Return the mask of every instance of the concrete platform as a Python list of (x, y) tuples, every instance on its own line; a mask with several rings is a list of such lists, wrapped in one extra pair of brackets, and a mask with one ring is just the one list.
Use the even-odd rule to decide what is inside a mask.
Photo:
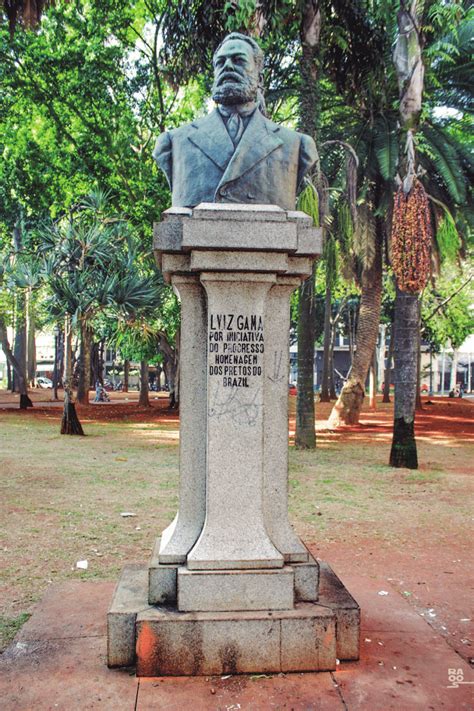
[(280, 569), (251, 570), (237, 571), (231, 570), (201, 571), (189, 570), (185, 567), (178, 568), (177, 582), (178, 586), (177, 607), (179, 611), (210, 612), (260, 610), (287, 610), (294, 607), (294, 572), (292, 566), (285, 566)]
[[(159, 556), (161, 539), (159, 536), (156, 540), (148, 569), (148, 601), (150, 605), (161, 605), (176, 606), (178, 602), (178, 575), (179, 563), (160, 563)], [(308, 550), (307, 562), (291, 563), (294, 575), (294, 602), (316, 602), (318, 598), (319, 576), (319, 565)]]
[[(280, 570), (195, 572), (178, 567), (178, 600), (182, 608), (148, 605), (148, 576), (146, 567), (129, 566), (125, 568), (115, 591), (107, 619), (108, 629), (108, 663), (110, 667), (128, 666), (136, 662), (138, 676), (174, 675), (195, 675), (332, 670), (336, 668), (336, 659), (357, 659), (359, 647), (360, 613), (358, 605), (328, 565), (319, 567), (314, 561), (303, 569), (313, 583), (315, 570), (320, 571), (320, 588), (325, 595), (322, 602), (299, 602), (294, 606), (294, 573), (290, 565)], [(211, 585), (217, 607), (211, 611), (198, 609), (201, 596), (205, 604)], [(245, 611), (238, 608), (241, 596), (245, 597), (249, 607)], [(268, 610), (269, 587), (276, 604)], [(263, 593), (265, 606), (257, 605)], [(217, 598), (220, 589), (223, 600), (218, 605)], [(237, 609), (231, 609), (235, 596)], [(192, 612), (184, 611), (188, 603)]]
[(136, 676), (210, 675), (318, 670), (330, 670), (336, 668), (336, 628), (335, 615), (327, 608), (311, 603), (299, 603), (294, 610), (271, 612), (232, 612), (182, 613), (156, 607), (137, 615)]
[[(131, 669), (108, 669), (106, 663), (106, 614), (116, 582), (75, 581), (52, 586), (33, 610), (33, 614), (7, 650), (0, 656), (0, 694), (2, 711), (82, 711), (86, 709), (105, 711), (166, 711), (191, 708), (195, 711), (218, 711), (224, 709), (292, 709), (298, 711), (390, 711), (429, 709), (447, 711), (472, 711), (474, 671), (449, 645), (449, 641), (435, 631), (386, 580), (365, 569), (351, 574), (349, 569), (341, 568), (340, 573), (362, 606), (360, 662), (343, 662), (332, 672), (213, 677), (169, 677), (137, 678)], [(448, 669), (460, 670), (466, 683), (453, 688), (448, 678)], [(389, 595), (382, 597), (377, 594), (382, 589), (389, 590)]]

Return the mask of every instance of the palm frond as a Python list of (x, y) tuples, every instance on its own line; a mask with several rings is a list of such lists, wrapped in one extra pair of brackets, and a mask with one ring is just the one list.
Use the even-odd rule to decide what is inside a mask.
[(443, 134), (442, 130), (432, 125), (424, 124), (421, 131), (424, 141), (420, 141), (418, 145), (419, 152), (429, 161), (445, 187), (450, 197), (456, 205), (460, 205), (466, 200), (466, 181), (459, 156), (455, 148)]
[(307, 180), (307, 184), (303, 191), (299, 195), (297, 203), (297, 208), (311, 217), (315, 226), (319, 226), (319, 198), (317, 190), (313, 184)]
[(366, 204), (359, 207), (359, 211), (357, 223), (354, 230), (353, 239), (353, 251), (357, 274), (361, 275), (363, 271), (366, 271), (372, 268), (376, 254), (376, 236), (375, 221), (372, 212)]
[(380, 172), (385, 181), (393, 180), (397, 171), (399, 147), (398, 142), (398, 133), (395, 124), (383, 116), (378, 116), (374, 123), (374, 148)]

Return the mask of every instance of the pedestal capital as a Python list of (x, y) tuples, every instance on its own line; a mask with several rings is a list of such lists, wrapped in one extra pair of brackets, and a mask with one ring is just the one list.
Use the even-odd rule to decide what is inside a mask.
[(194, 273), (202, 271), (268, 271), (305, 277), (310, 273), (312, 261), (322, 253), (322, 229), (313, 227), (311, 218), (301, 211), (286, 211), (274, 205), (263, 205), (202, 203), (192, 210), (187, 208), (171, 208), (163, 213), (163, 220), (154, 227), (154, 251), (156, 260), (168, 282), (174, 273)]

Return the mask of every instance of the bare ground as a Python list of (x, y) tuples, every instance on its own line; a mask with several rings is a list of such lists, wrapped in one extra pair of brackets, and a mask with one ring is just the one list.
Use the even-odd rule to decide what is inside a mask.
[[(317, 404), (317, 451), (296, 451), (292, 445), (294, 425), (294, 399), (290, 399), (290, 516), (297, 530), (318, 556), (345, 571), (362, 566), (375, 577), (383, 577), (386, 588), (405, 597), (463, 658), (474, 657), (472, 623), (473, 564), (471, 551), (474, 436), (473, 402), (434, 398), (416, 418), (420, 468), (416, 471), (387, 467), (391, 437), (392, 405), (379, 405), (376, 412), (364, 410), (360, 425), (336, 432), (325, 429), (330, 406)], [(125, 562), (148, 560), (156, 536), (172, 519), (177, 505), (178, 449), (178, 417), (161, 397), (153, 401), (151, 409), (139, 409), (132, 393), (127, 403), (122, 394), (114, 393), (112, 404), (78, 408), (88, 437), (66, 437), (59, 434), (60, 410), (40, 401), (51, 396), (35, 392), (35, 409), (24, 412), (12, 409), (0, 410), (1, 506), (3, 563), (1, 596), (4, 644), (12, 635), (47, 587), (67, 579), (114, 580)], [(75, 567), (80, 560), (87, 560), (87, 571)], [(0, 404), (8, 401), (7, 395), (0, 391)]]

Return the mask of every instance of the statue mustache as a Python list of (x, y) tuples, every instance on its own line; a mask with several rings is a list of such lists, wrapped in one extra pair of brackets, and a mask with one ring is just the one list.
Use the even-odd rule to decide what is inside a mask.
[(228, 71), (223, 74), (217, 78), (216, 84), (218, 86), (227, 81), (244, 82), (246, 78), (235, 72)]

